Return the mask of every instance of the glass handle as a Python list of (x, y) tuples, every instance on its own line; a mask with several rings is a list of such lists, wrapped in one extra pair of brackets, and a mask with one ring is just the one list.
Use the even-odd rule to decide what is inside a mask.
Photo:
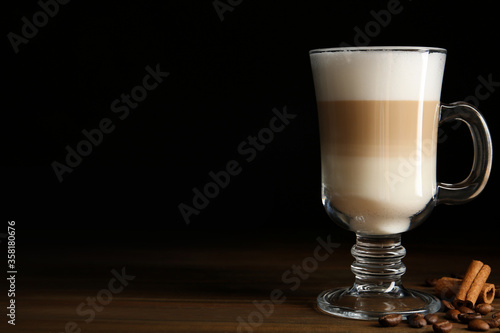
[(473, 142), (474, 154), (472, 169), (470, 173), (466, 179), (458, 183), (452, 184), (438, 182), (437, 203), (452, 204), (457, 204), (464, 203), (473, 199), (483, 190), (488, 180), (491, 171), (492, 163), (492, 144), (490, 134), (486, 122), (478, 110), (470, 104), (463, 102), (456, 102), (449, 104), (442, 104), (440, 110), (441, 114), (440, 123), (452, 120), (460, 120), (466, 123), (470, 130)]

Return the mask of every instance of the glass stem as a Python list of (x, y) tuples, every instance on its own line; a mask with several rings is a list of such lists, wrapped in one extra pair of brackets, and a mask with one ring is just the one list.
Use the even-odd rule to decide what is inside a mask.
[(396, 234), (382, 237), (378, 237), (357, 235), (356, 244), (351, 248), (351, 253), (356, 260), (351, 264), (351, 269), (355, 276), (355, 283), (352, 292), (367, 293), (393, 293), (397, 295), (404, 292), (401, 281), (401, 278), (407, 269), (401, 260), (406, 254), (406, 250), (401, 244), (401, 234)]

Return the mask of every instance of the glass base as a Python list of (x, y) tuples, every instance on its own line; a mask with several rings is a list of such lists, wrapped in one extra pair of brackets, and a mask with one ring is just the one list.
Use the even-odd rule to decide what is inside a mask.
[(425, 314), (439, 311), (441, 304), (438, 298), (428, 293), (401, 287), (397, 295), (383, 293), (369, 292), (365, 294), (359, 293), (355, 287), (349, 288), (337, 288), (324, 291), (317, 297), (317, 305), (322, 312), (332, 315), (346, 318), (366, 320), (376, 320), (380, 317), (388, 314), (397, 313), (402, 315), (404, 321), (410, 314), (419, 313)]
[(410, 315), (416, 313), (428, 314), (439, 311), (441, 303), (437, 297), (423, 292), (404, 288), (401, 279), (407, 269), (401, 260), (407, 252), (401, 244), (400, 234), (376, 237), (371, 236), (357, 235), (356, 244), (352, 247), (351, 252), (355, 259), (351, 266), (351, 270), (355, 276), (355, 282), (351, 288), (338, 288), (327, 290), (320, 294), (317, 299), (318, 308), (325, 313), (346, 318), (369, 320), (375, 320), (384, 315), (398, 313), (405, 319)]

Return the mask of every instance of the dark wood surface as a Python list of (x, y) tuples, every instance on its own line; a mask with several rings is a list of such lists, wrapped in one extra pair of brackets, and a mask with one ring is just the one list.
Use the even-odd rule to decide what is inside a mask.
[[(56, 236), (59, 241), (43, 240), (29, 244), (20, 243), (25, 249), (19, 249), (16, 282), (16, 326), (8, 325), (4, 314), (0, 328), (2, 332), (269, 332), (418, 332), (404, 323), (393, 329), (380, 328), (376, 322), (343, 319), (321, 314), (315, 308), (315, 298), (323, 289), (352, 284), (350, 249), (354, 242), (354, 238), (319, 232), (289, 232), (272, 230), (260, 233), (236, 233), (218, 234), (201, 232), (195, 233), (155, 232), (152, 236), (141, 233), (126, 236), (111, 232), (103, 236), (67, 234)], [(436, 235), (422, 239), (415, 237), (404, 244), (408, 252), (404, 262), (408, 268), (403, 280), (407, 287), (430, 291), (424, 284), (425, 278), (464, 273), (471, 259), (480, 259), (494, 268), (488, 282), (500, 284), (500, 260), (498, 245), (491, 241), (472, 240), (468, 243)], [(318, 244), (317, 237), (339, 243), (339, 247), (334, 250), (325, 261), (314, 261), (314, 251)], [(294, 274), (293, 267), (307, 263), (310, 273)], [(465, 331), (465, 325), (456, 324), (455, 332)], [(7, 297), (3, 296), (1, 306), (5, 309)], [(430, 332), (432, 328), (428, 327), (417, 331)], [(274, 298), (278, 300), (271, 308), (270, 300)], [(500, 302), (495, 299), (495, 305), (500, 309)], [(91, 306), (93, 298), (96, 303), (95, 308)], [(122, 281), (115, 277), (122, 274)]]

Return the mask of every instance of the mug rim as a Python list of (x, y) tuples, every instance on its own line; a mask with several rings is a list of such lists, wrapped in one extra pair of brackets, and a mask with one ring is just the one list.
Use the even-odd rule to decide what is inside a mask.
[(390, 51), (397, 52), (395, 51), (404, 52), (413, 52), (436, 53), (441, 53), (446, 54), (447, 50), (443, 48), (435, 47), (409, 46), (364, 46), (358, 47), (352, 46), (350, 47), (339, 47), (323, 48), (313, 49), (308, 52), (311, 54), (341, 52), (380, 51)]

